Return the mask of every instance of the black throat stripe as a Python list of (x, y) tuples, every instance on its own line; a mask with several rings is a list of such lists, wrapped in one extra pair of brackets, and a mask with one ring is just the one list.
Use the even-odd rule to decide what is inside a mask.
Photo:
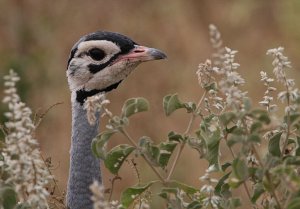
[(81, 90), (76, 91), (76, 101), (80, 103), (82, 105), (83, 105), (85, 101), (88, 97), (93, 96), (101, 92), (108, 92), (112, 90), (117, 88), (118, 86), (123, 80), (120, 81), (107, 87), (103, 89), (96, 89), (88, 91), (84, 89), (79, 89)]

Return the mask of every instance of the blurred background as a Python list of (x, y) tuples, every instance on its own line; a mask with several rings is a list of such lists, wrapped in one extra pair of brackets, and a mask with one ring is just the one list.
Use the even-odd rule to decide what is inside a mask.
[[(198, 64), (209, 58), (212, 51), (208, 34), (208, 26), (211, 22), (219, 28), (226, 46), (238, 50), (237, 60), (241, 65), (239, 70), (247, 82), (245, 86), (255, 106), (262, 97), (265, 90), (258, 74), (262, 70), (272, 73), (271, 58), (265, 55), (267, 49), (284, 46), (294, 68), (289, 75), (297, 80), (300, 74), (300, 2), (296, 0), (283, 1), (279, 0), (231, 0), (227, 1), (211, 0), (192, 0), (188, 1), (172, 0), (155, 0), (149, 1), (133, 0), (121, 1), (87, 0), (42, 1), (34, 0), (0, 0), (0, 78), (12, 68), (18, 72), (22, 79), (19, 85), (19, 91), (24, 101), (36, 112), (43, 112), (58, 101), (64, 103), (56, 106), (47, 114), (37, 131), (37, 135), (44, 157), (51, 157), (54, 167), (53, 173), (59, 182), (60, 189), (65, 191), (68, 174), (71, 120), (70, 95), (65, 73), (67, 61), (71, 47), (82, 35), (98, 30), (114, 31), (127, 35), (140, 44), (161, 49), (168, 55), (168, 60), (145, 63), (138, 67), (120, 87), (107, 95), (111, 102), (110, 109), (115, 114), (119, 114), (123, 103), (127, 98), (142, 96), (149, 100), (151, 107), (150, 111), (133, 117), (128, 132), (137, 139), (145, 134), (157, 142), (166, 138), (169, 131), (182, 132), (186, 129), (189, 117), (183, 110), (167, 118), (163, 115), (162, 98), (167, 94), (177, 92), (182, 100), (197, 101), (202, 93), (195, 74)], [(186, 149), (177, 167), (175, 177), (189, 184), (200, 186), (199, 178), (207, 167), (205, 160), (200, 160), (196, 152)], [(130, 168), (124, 168), (120, 174), (123, 179), (117, 183), (115, 200), (124, 186), (137, 182)], [(153, 179), (152, 171), (142, 164), (138, 164), (142, 174), (142, 180)], [(110, 176), (103, 167), (105, 183), (108, 188)], [(122, 142), (123, 138), (117, 135), (113, 143)], [(5, 107), (1, 104), (1, 122), (4, 122), (3, 114)], [(106, 123), (102, 122), (101, 129), (103, 131)], [(227, 158), (225, 151), (221, 157)], [(2, 98), (2, 81), (0, 94)]]

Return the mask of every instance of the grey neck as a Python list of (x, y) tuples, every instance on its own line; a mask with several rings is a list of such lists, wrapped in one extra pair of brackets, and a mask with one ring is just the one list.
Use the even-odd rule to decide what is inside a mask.
[(82, 105), (75, 101), (72, 101), (72, 138), (70, 154), (70, 167), (68, 184), (67, 193), (67, 204), (68, 208), (73, 209), (93, 209), (93, 204), (91, 200), (91, 193), (89, 187), (94, 180), (102, 181), (101, 177), (100, 164), (100, 160), (96, 158), (92, 155), (91, 146), (92, 139), (98, 134), (99, 120), (99, 114), (97, 115), (97, 119), (96, 124), (92, 126), (88, 123), (86, 113)]

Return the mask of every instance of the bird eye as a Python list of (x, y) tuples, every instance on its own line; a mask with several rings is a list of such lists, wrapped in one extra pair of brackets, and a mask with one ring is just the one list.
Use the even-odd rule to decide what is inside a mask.
[(90, 50), (89, 51), (89, 56), (93, 59), (97, 61), (99, 61), (105, 57), (105, 52), (102, 50), (98, 48), (94, 48)]

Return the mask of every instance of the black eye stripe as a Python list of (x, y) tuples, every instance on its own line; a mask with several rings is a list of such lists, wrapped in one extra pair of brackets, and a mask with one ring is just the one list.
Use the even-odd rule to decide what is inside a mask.
[(94, 60), (99, 61), (103, 59), (106, 55), (106, 53), (101, 49), (97, 48), (93, 48), (88, 51), (88, 55)]
[(113, 63), (114, 61), (121, 53), (117, 53), (119, 54), (116, 54), (106, 62), (101, 64), (89, 64), (88, 66), (89, 70), (92, 74), (96, 74), (98, 72), (102, 70)]

